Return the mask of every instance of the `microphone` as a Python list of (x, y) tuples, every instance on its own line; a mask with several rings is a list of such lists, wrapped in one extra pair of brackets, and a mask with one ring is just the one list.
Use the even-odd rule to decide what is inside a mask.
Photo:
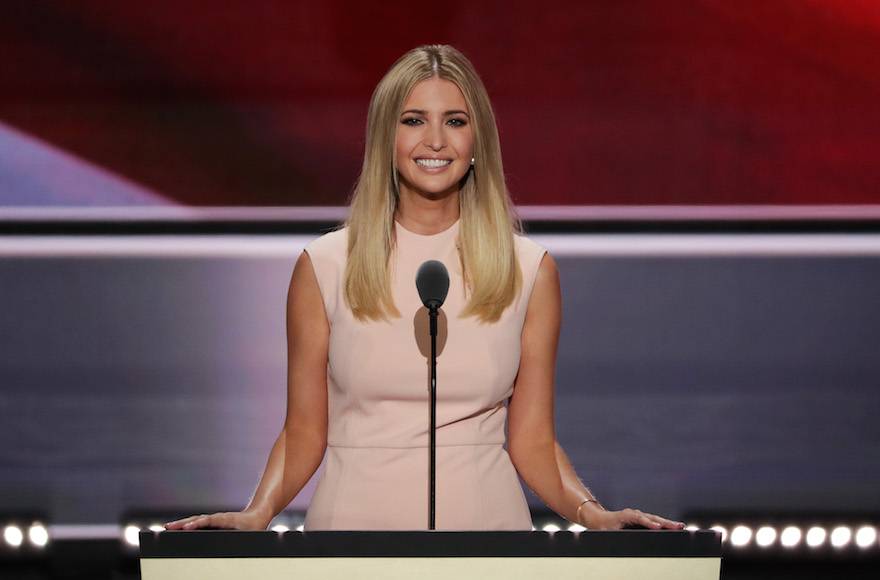
[(423, 263), (418, 269), (416, 279), (416, 284), (419, 295), (424, 305), (431, 310), (435, 310), (443, 304), (447, 295), (450, 283), (447, 269), (444, 264), (436, 260), (430, 260)]
[(436, 392), (437, 374), (437, 364), (436, 343), (438, 310), (443, 304), (448, 293), (450, 281), (447, 269), (441, 262), (434, 260), (425, 261), (419, 268), (416, 277), (416, 286), (420, 297), (424, 305), (429, 311), (431, 343), (430, 374), (430, 412), (429, 435), (429, 530), (435, 530), (436, 512), (436, 416), (437, 396)]

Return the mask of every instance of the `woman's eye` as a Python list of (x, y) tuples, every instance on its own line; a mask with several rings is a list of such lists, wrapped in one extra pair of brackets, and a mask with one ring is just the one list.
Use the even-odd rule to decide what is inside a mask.
[(408, 117), (410, 118), (404, 118), (401, 122), (401, 124), (409, 126), (415, 126), (421, 124), (421, 120), (413, 117)]
[(467, 121), (463, 119), (457, 118), (453, 118), (448, 121), (448, 125), (449, 124), (456, 127), (461, 127), (467, 125)]

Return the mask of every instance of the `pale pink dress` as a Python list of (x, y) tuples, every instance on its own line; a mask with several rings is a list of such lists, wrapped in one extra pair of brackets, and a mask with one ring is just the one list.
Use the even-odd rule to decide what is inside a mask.
[(482, 324), (472, 317), (459, 318), (465, 299), (457, 247), (458, 223), (439, 235), (421, 236), (396, 225), (397, 241), (392, 278), (393, 298), (402, 316), (385, 322), (357, 322), (343, 301), (341, 285), (346, 259), (347, 234), (345, 229), (322, 236), (306, 247), (316, 274), (330, 326), (328, 377), (329, 427), (326, 465), (308, 509), (306, 530), (427, 530), (429, 513), (429, 370), (430, 340), (427, 309), (422, 305), (415, 284), (417, 268), (427, 259), (441, 260), (450, 272), (450, 292), (440, 311), (437, 370), (437, 421), (436, 528), (450, 530), (531, 530), (529, 510), (518, 477), (505, 449), (506, 399), (511, 395), (520, 359), (521, 333), (528, 302), (544, 249), (526, 238), (516, 237), (516, 252), (523, 271), (523, 289), (520, 298), (495, 324)]

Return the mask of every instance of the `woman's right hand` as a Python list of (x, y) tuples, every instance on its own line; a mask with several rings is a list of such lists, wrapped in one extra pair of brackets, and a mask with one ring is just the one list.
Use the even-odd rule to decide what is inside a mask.
[(232, 530), (265, 530), (269, 522), (259, 515), (253, 512), (242, 511), (244, 512), (226, 512), (197, 515), (164, 524), (166, 530), (223, 529)]

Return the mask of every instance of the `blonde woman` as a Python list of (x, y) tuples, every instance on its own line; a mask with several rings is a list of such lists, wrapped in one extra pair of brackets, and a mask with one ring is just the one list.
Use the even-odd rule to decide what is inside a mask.
[(449, 46), (424, 46), (406, 53), (379, 82), (369, 106), (364, 164), (345, 227), (310, 243), (294, 268), (289, 291), (287, 324), (289, 361), (287, 416), (253, 500), (242, 512), (196, 516), (168, 524), (169, 529), (227, 528), (262, 529), (298, 494), (326, 456), (326, 464), (307, 513), (306, 530), (411, 530), (428, 528), (428, 414), (427, 315), (415, 287), (416, 268), (428, 259), (443, 261), (450, 273), (450, 291), (442, 308), (438, 341), (436, 529), (470, 530), (530, 530), (531, 520), (519, 477), (558, 514), (592, 529), (616, 529), (629, 526), (681, 529), (682, 524), (636, 510), (606, 511), (579, 480), (555, 438), (553, 411), (554, 372), (561, 317), (560, 287), (555, 264), (543, 248), (523, 237), (505, 185), (497, 129), (487, 93), (472, 65), (462, 54)]

